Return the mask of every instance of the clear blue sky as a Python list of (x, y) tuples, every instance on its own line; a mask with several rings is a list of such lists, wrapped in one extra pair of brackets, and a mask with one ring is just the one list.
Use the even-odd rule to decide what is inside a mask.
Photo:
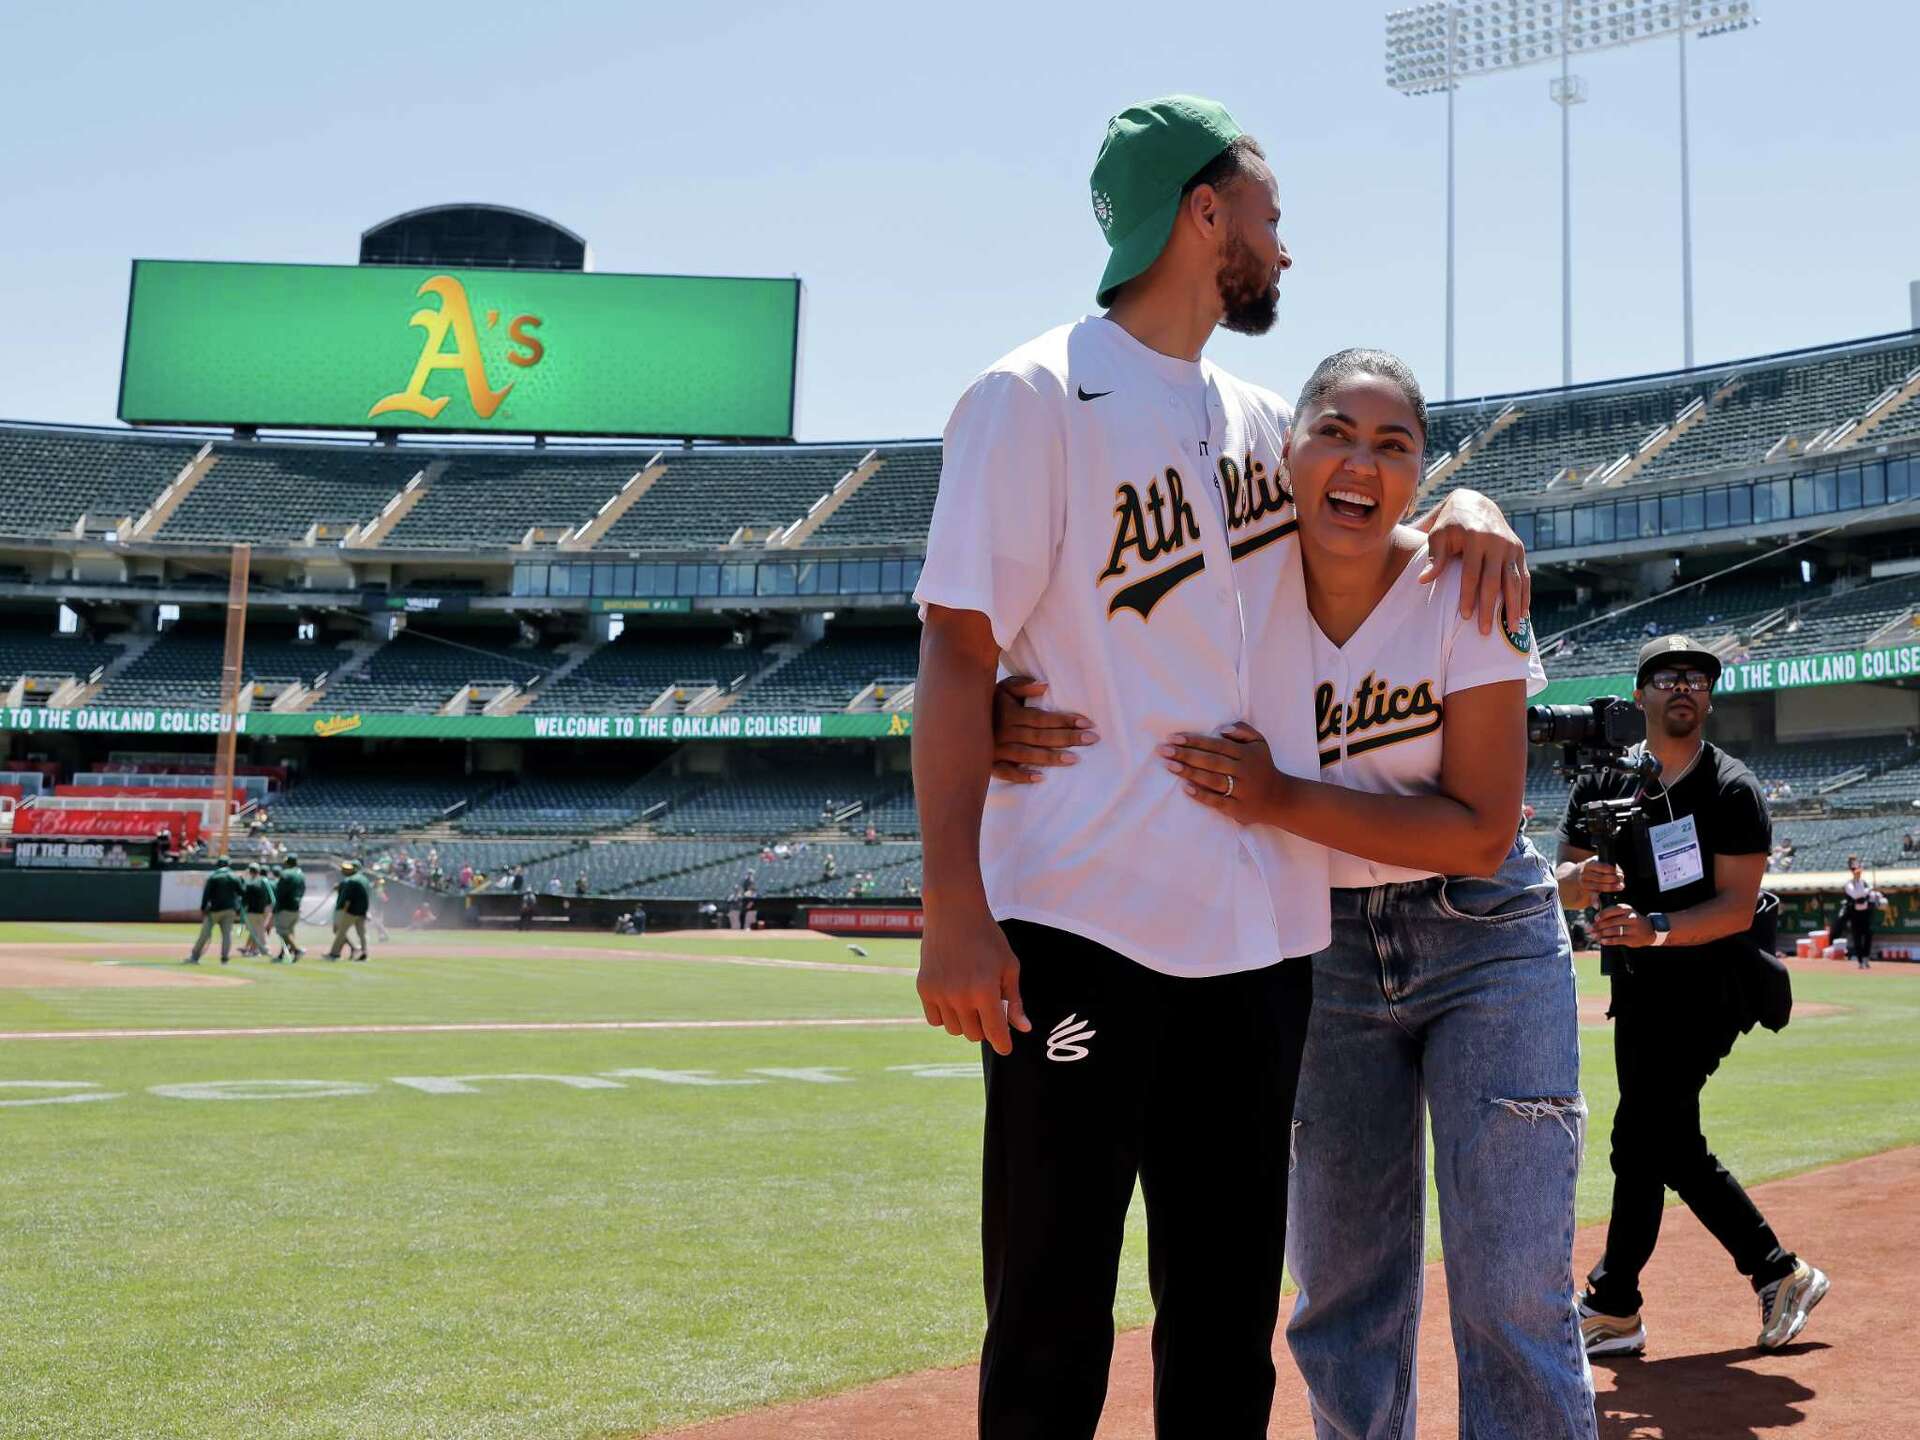
[[(1320, 355), (1349, 344), (1386, 345), (1409, 358), (1436, 397), (1442, 388), (1442, 99), (1405, 100), (1383, 86), (1383, 3), (967, 5), (370, 4), (339, 0), (326, 6), (104, 3), (15, 6), (5, 19), (8, 75), (0, 94), (0, 314), (0, 416), (112, 424), (130, 256), (352, 263), (364, 226), (418, 205), (476, 199), (529, 208), (588, 236), (598, 270), (803, 276), (809, 288), (799, 425), (803, 440), (934, 435), (967, 377), (1021, 340), (1089, 309), (1104, 249), (1088, 206), (1086, 175), (1109, 113), (1134, 99), (1184, 89), (1221, 98), (1275, 159), (1296, 267), (1284, 285), (1280, 325), (1265, 339), (1219, 338), (1209, 353), (1238, 372), (1291, 394)], [(1708, 362), (1908, 327), (1908, 281), (1920, 277), (1920, 127), (1913, 98), (1920, 6), (1761, 0), (1758, 29), (1691, 45), (1698, 357)], [(1672, 46), (1658, 43), (1578, 60), (1592, 97), (1574, 118), (1576, 380), (1671, 368), (1681, 361), (1676, 68)], [(1477, 81), (1460, 92), (1459, 392), (1465, 396), (1559, 381), (1559, 117), (1539, 68)]]

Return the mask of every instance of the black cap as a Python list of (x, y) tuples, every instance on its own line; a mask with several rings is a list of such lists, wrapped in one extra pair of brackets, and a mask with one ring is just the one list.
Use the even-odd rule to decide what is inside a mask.
[(1710, 681), (1717, 682), (1722, 672), (1722, 663), (1716, 655), (1701, 648), (1684, 635), (1675, 634), (1656, 637), (1640, 649), (1636, 675), (1636, 687), (1642, 685), (1650, 671), (1683, 662), (1690, 663), (1707, 675)]

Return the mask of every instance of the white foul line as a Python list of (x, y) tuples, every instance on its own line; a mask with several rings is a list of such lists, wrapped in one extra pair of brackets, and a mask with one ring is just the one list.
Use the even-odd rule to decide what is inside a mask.
[(482, 1022), (158, 1029), (120, 1029), (0, 1032), (0, 1041), (80, 1039), (216, 1038), (496, 1032), (559, 1032), (881, 1027), (925, 1024), (924, 1018), (749, 1019), (570, 1022)]

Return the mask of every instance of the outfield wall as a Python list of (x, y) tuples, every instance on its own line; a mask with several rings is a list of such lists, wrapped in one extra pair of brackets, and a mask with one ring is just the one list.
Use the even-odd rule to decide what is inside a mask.
[[(173, 878), (169, 872), (0, 869), (0, 920), (150, 922), (161, 917), (162, 881)], [(194, 874), (196, 912), (200, 875)]]

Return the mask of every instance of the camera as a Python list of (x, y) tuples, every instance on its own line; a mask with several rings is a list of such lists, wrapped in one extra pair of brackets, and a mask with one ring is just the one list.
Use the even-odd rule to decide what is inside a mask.
[[(1637, 751), (1632, 747), (1645, 739), (1645, 716), (1632, 701), (1620, 696), (1599, 696), (1582, 705), (1535, 705), (1527, 709), (1528, 737), (1532, 744), (1559, 746), (1561, 750), (1560, 773), (1568, 779), (1614, 772), (1635, 778), (1640, 793), (1627, 798), (1589, 801), (1581, 807), (1581, 822), (1600, 861), (1627, 871), (1626, 857), (1637, 855), (1649, 821), (1640, 798), (1660, 792), (1661, 764), (1643, 744)], [(1601, 973), (1632, 968), (1628, 953), (1623, 947), (1601, 946)]]
[(1582, 705), (1531, 705), (1527, 712), (1528, 739), (1532, 744), (1560, 746), (1562, 750), (1561, 772), (1569, 776), (1604, 769), (1616, 770), (1656, 783), (1659, 775), (1658, 762), (1644, 750), (1636, 757), (1629, 754), (1630, 747), (1645, 739), (1645, 715), (1630, 700), (1617, 696), (1599, 696)]

